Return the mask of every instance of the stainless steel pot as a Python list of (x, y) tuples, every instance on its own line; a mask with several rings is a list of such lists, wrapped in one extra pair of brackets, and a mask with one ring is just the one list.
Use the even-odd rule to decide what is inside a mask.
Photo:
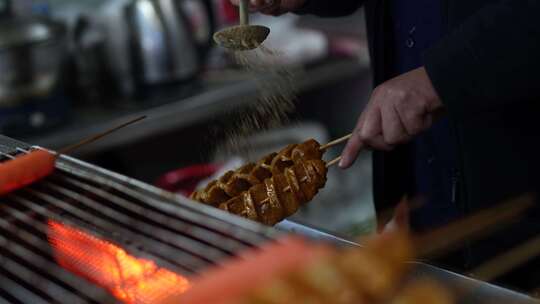
[(0, 107), (15, 106), (30, 98), (47, 96), (56, 86), (60, 78), (62, 65), (66, 52), (66, 28), (61, 24), (47, 19), (37, 18), (8, 18), (0, 22)]

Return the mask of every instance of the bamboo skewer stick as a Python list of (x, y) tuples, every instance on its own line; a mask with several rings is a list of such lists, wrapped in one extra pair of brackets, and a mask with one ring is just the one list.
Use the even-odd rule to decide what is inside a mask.
[(517, 217), (527, 210), (532, 206), (534, 201), (531, 195), (524, 195), (524, 196), (481, 212), (477, 214), (458, 221), (418, 237), (414, 240), (420, 252), (419, 256), (428, 257), (436, 256), (446, 251), (471, 238), (483, 235), (503, 225), (502, 223), (507, 222)]
[(147, 118), (147, 116), (141, 116), (131, 120), (118, 126), (112, 128), (106, 131), (99, 134), (94, 135), (79, 142), (61, 149), (57, 153), (57, 157), (62, 154), (66, 154), (75, 150), (81, 147), (95, 142), (113, 133), (133, 124), (138, 122)]
[(496, 257), (491, 260), (484, 263), (479, 266), (471, 272), (471, 276), (482, 281), (490, 281), (509, 272), (513, 269), (522, 265), (534, 258), (540, 255), (540, 236), (538, 236)]
[(335, 159), (327, 163), (326, 167), (329, 168), (337, 164), (341, 161), (342, 157), (343, 156), (340, 156)]
[(320, 147), (320, 150), (325, 151), (323, 150), (327, 150), (327, 149), (342, 143), (349, 140), (352, 136), (352, 134), (348, 134), (348, 135), (342, 137), (338, 139), (332, 141)]

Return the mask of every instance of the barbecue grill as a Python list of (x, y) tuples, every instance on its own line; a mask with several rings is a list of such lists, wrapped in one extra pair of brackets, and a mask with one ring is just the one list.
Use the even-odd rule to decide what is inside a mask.
[[(189, 278), (203, 270), (243, 251), (277, 239), (288, 230), (313, 238), (326, 240), (347, 246), (356, 244), (324, 232), (290, 222), (281, 223), (277, 229), (269, 228), (190, 201), (179, 196), (66, 156), (58, 158), (56, 172), (42, 181), (3, 197), (0, 207), (0, 303), (156, 303), (166, 295), (183, 292), (189, 285)], [(462, 291), (472, 303), (537, 303), (529, 297), (422, 264), (417, 264), (416, 271), (419, 275), (431, 275)], [(5, 161), (37, 148), (0, 135), (0, 161)]]

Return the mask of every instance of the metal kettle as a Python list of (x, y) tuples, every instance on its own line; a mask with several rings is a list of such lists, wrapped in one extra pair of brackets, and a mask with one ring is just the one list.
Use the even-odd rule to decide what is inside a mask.
[(208, 32), (203, 41), (198, 41), (194, 34), (196, 30), (185, 10), (185, 4), (191, 0), (132, 0), (123, 2), (108, 14), (105, 33), (109, 52), (109, 61), (113, 76), (117, 79), (121, 92), (129, 95), (142, 87), (180, 82), (190, 80), (196, 76), (202, 68), (207, 54), (212, 45), (211, 39), (215, 26), (212, 0), (195, 0), (204, 10), (206, 15), (205, 26)]

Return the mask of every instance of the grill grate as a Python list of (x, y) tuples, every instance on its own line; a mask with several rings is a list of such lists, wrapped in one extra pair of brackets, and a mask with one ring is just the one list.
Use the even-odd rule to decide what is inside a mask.
[[(277, 235), (276, 231), (188, 201), (178, 196), (68, 157), (61, 157), (57, 163), (57, 170), (53, 175), (33, 185), (2, 198), (0, 208), (0, 303), (113, 303), (117, 301), (107, 291), (68, 271), (57, 264), (47, 234), (50, 220), (79, 229), (87, 233), (116, 244), (138, 258), (154, 261), (157, 265), (188, 277), (240, 251), (274, 239)], [(10, 140), (7, 145), (0, 145), (1, 161), (16, 157), (31, 148), (26, 145)]]

